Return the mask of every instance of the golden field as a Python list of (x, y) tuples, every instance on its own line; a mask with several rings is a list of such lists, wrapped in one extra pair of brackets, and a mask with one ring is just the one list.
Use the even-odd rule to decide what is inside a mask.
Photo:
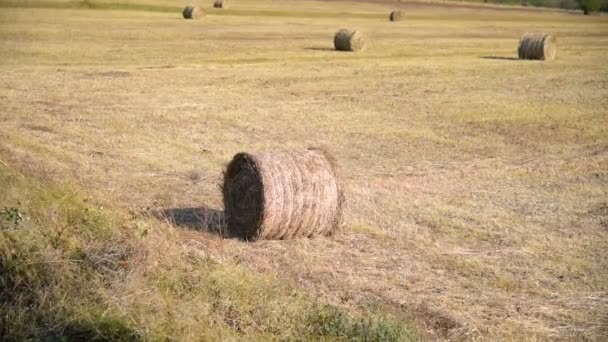
[[(227, 9), (212, 9), (212, 2), (195, 2), (208, 12), (202, 20), (183, 20), (181, 10), (187, 1), (153, 0), (123, 1), (0, 1), (0, 206), (6, 222), (0, 231), (1, 305), (5, 336), (15, 339), (188, 340), (362, 339), (375, 340), (606, 340), (608, 329), (608, 17), (547, 10), (428, 2), (266, 1), (234, 0)], [(324, 146), (336, 157), (345, 180), (347, 207), (345, 228), (333, 237), (247, 243), (210, 233), (223, 222), (220, 185), (225, 164), (237, 153)], [(554, 32), (558, 40), (557, 59), (551, 62), (517, 60), (518, 38), (526, 31)], [(333, 51), (333, 34), (342, 27), (357, 28), (368, 36), (368, 48), (359, 54)], [(389, 23), (388, 14), (399, 7), (406, 14), (403, 22)]]

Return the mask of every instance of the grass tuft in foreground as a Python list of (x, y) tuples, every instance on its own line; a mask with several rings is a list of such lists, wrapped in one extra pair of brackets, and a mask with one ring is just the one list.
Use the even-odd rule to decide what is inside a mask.
[(0, 333), (6, 341), (17, 341), (31, 339), (113, 341), (184, 339), (236, 339), (246, 334), (248, 338), (353, 338), (369, 340), (415, 340), (414, 335), (392, 319), (380, 314), (364, 314), (314, 301), (273, 277), (251, 273), (236, 265), (223, 264), (208, 258), (173, 238), (171, 228), (119, 213), (89, 203), (67, 185), (52, 185), (40, 183), (0, 166), (0, 188), (5, 190), (0, 195), (0, 279)]

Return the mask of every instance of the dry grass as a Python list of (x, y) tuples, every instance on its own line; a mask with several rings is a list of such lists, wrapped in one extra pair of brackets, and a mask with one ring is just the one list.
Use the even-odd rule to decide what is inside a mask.
[[(118, 212), (130, 210), (152, 228), (166, 230), (174, 243), (160, 246), (170, 255), (192, 253), (210, 258), (227, 269), (234, 267), (298, 287), (302, 292), (355, 314), (374, 308), (414, 324), (422, 338), (506, 340), (605, 339), (608, 334), (608, 257), (608, 120), (607, 19), (544, 11), (517, 11), (405, 5), (409, 20), (391, 26), (384, 5), (300, 1), (264, 2), (242, 0), (217, 16), (212, 10), (203, 22), (178, 21), (182, 12), (3, 8), (0, 12), (0, 158), (13, 168), (50, 180), (74, 182), (84, 195)], [(332, 150), (343, 172), (349, 205), (346, 217), (347, 231), (335, 237), (292, 241), (267, 241), (251, 244), (199, 231), (216, 220), (222, 205), (219, 187), (223, 166), (236, 152), (302, 148), (323, 144)], [(189, 309), (206, 297), (190, 296), (188, 273), (195, 267), (178, 256), (171, 278), (177, 296), (162, 304), (169, 317), (195, 323)], [(559, 38), (559, 57), (551, 63), (517, 60), (517, 40), (526, 31), (554, 32)], [(368, 34), (373, 48), (355, 55), (333, 51), (332, 36), (341, 26), (357, 27)], [(178, 214), (189, 208), (201, 208), (202, 218), (175, 221), (172, 225), (138, 214), (147, 209)], [(133, 278), (129, 300), (144, 300)], [(169, 6), (168, 0), (149, 1), (152, 6)], [(235, 302), (250, 303), (249, 291)], [(133, 306), (117, 306), (127, 314)], [(232, 317), (229, 309), (224, 310), (220, 317)], [(104, 248), (91, 244), (92, 252)], [(155, 311), (144, 305), (137, 310)], [(169, 262), (160, 254), (157, 262)]]

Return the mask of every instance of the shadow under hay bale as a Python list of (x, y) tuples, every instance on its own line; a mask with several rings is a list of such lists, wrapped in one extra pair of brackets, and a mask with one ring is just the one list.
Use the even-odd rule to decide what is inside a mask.
[(367, 45), (366, 38), (362, 32), (355, 30), (345, 29), (341, 29), (334, 35), (334, 45), (336, 50), (341, 51), (351, 51), (355, 52), (364, 50)]
[(151, 215), (161, 220), (165, 220), (178, 227), (186, 228), (199, 231), (204, 231), (224, 237), (231, 237), (226, 230), (224, 211), (205, 207), (199, 207), (197, 208), (191, 207), (185, 208), (173, 208), (160, 210), (151, 212)]
[(225, 0), (216, 0), (213, 5), (214, 8), (220, 8), (225, 9), (227, 5)]
[(237, 235), (247, 240), (266, 239), (285, 239), (318, 235), (330, 235), (341, 225), (344, 200), (340, 178), (335, 161), (327, 152), (319, 149), (310, 149), (302, 151), (254, 154), (238, 153), (229, 164), (224, 176), (223, 192), (227, 226), (231, 235)]
[(498, 60), (511, 60), (515, 61), (520, 59), (519, 58), (513, 57), (495, 56), (480, 56), (479, 58), (483, 59)]
[(307, 47), (303, 49), (305, 50), (314, 51), (335, 51), (335, 48), (323, 47)]
[(538, 60), (554, 60), (556, 55), (557, 47), (556, 37), (552, 34), (544, 33), (524, 33), (519, 41), (518, 52), (519, 59)]
[(131, 73), (130, 72), (122, 71), (107, 71), (103, 72), (97, 72), (83, 73), (83, 78), (95, 78), (100, 77), (115, 78), (119, 78), (130, 77)]
[(401, 21), (403, 18), (403, 12), (401, 11), (394, 11), (390, 13), (389, 18), (390, 21), (393, 22)]
[(183, 11), (183, 17), (186, 19), (197, 19), (201, 18), (205, 14), (203, 10), (199, 7), (193, 6), (186, 6)]

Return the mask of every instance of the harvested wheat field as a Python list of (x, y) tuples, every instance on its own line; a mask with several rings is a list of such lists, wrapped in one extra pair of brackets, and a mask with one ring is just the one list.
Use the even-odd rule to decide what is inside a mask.
[[(0, 335), (6, 340), (320, 340), (423, 340), (466, 341), (607, 340), (608, 327), (608, 17), (555, 10), (442, 2), (238, 0), (225, 9), (213, 9), (213, 1), (193, 3), (206, 13), (204, 20), (183, 20), (182, 11), (188, 2), (164, 0), (103, 1), (0, 0)], [(227, 238), (222, 187), (227, 166), (237, 153), (246, 152), (253, 156), (280, 151), (303, 151), (312, 146), (321, 147), (332, 155), (340, 175), (333, 182), (328, 164), (320, 171), (292, 174), (298, 162), (276, 162), (262, 171), (280, 185), (310, 181), (333, 196), (310, 216), (284, 216), (278, 222), (303, 219), (333, 221), (343, 192), (342, 225), (330, 235), (289, 230), (272, 239)], [(525, 32), (549, 32), (557, 36), (559, 49), (554, 61), (519, 60), (518, 42)], [(334, 34), (343, 27), (365, 32), (368, 48), (349, 54), (334, 49)], [(282, 187), (292, 213), (310, 204)], [(407, 20), (392, 24), (386, 17), (393, 9), (407, 13)], [(278, 230), (293, 227), (277, 222)]]

